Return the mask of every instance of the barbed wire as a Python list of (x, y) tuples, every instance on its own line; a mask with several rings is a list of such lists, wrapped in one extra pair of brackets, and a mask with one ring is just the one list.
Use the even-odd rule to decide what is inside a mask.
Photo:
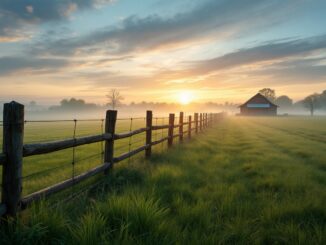
[(115, 120), (119, 121), (132, 120), (130, 119), (137, 120), (144, 120), (147, 118), (145, 117), (134, 117), (136, 118), (131, 117), (129, 118), (118, 118)]
[(146, 138), (145, 137), (141, 139), (136, 141), (132, 141), (132, 142), (128, 144), (133, 145), (134, 145), (140, 142), (145, 142)]
[(60, 168), (67, 167), (70, 165), (68, 163), (64, 163), (64, 164), (50, 168), (37, 172), (21, 177), (21, 179), (28, 179), (32, 178), (36, 176), (38, 176), (45, 173), (53, 171)]

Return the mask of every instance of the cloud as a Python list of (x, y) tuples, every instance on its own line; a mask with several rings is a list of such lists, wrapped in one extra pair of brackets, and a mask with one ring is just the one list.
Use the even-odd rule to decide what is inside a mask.
[[(319, 83), (326, 80), (326, 57), (321, 57), (319, 58), (310, 58), (296, 59), (287, 61), (279, 62), (266, 66), (259, 70), (253, 71), (252, 75), (257, 76), (266, 76), (277, 83), (284, 83), (286, 80), (286, 84), (295, 83), (295, 84), (304, 83), (310, 84), (315, 83)], [(250, 72), (247, 74), (251, 74)]]
[(271, 25), (285, 13), (289, 14), (289, 10), (292, 6), (291, 1), (271, 0), (207, 0), (203, 1), (190, 11), (177, 14), (170, 18), (164, 18), (157, 15), (153, 15), (142, 18), (135, 16), (130, 16), (126, 18), (117, 26), (108, 26), (84, 36), (60, 39), (49, 43), (43, 43), (43, 45), (38, 45), (38, 51), (41, 52), (64, 55), (96, 48), (104, 50), (111, 54), (122, 54), (152, 50), (163, 47), (182, 46), (186, 43), (192, 42), (197, 40), (216, 39), (226, 36), (237, 34), (242, 31), (248, 31), (261, 26)]
[(23, 36), (23, 29), (41, 23), (51, 21), (63, 20), (69, 18), (70, 15), (77, 10), (89, 9), (94, 7), (99, 4), (103, 4), (113, 1), (111, 0), (38, 0), (0, 0), (0, 41), (10, 41), (10, 39), (15, 40)]
[(7, 75), (14, 73), (18, 71), (23, 71), (30, 70), (34, 71), (51, 70), (56, 70), (63, 67), (67, 65), (68, 63), (66, 60), (62, 59), (57, 59), (37, 58), (17, 57), (19, 56), (15, 57), (0, 57), (0, 76)]
[(191, 62), (188, 64), (192, 67), (190, 69), (193, 73), (200, 74), (204, 74), (217, 71), (219, 70), (235, 68), (240, 66), (252, 64), (261, 62), (287, 58), (288, 57), (298, 56), (302, 56), (307, 55), (315, 51), (322, 49), (326, 49), (326, 34), (321, 36), (317, 36), (304, 39), (300, 39), (292, 40), (281, 42), (272, 42), (251, 48), (243, 49), (227, 54), (223, 56), (201, 61)]

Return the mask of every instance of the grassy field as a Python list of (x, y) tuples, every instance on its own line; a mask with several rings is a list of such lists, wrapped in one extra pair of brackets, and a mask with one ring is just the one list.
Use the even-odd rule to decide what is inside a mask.
[[(93, 186), (70, 201), (59, 202), (54, 205), (62, 196), (43, 201), (23, 212), (17, 224), (11, 224), (0, 227), (0, 244), (202, 244), (326, 244), (326, 118), (285, 117), (273, 118), (252, 118), (230, 117), (183, 145), (177, 145), (171, 150), (161, 155), (164, 146), (158, 146), (150, 161), (146, 161), (140, 156), (116, 166), (108, 177), (99, 176), (89, 181), (89, 186)], [(71, 152), (60, 152), (56, 157), (43, 156), (24, 164), (24, 176), (43, 167), (52, 167), (60, 161), (66, 161)], [(63, 178), (71, 173), (71, 162), (68, 170), (38, 178), (30, 185), (24, 184), (25, 194), (57, 181), (58, 174)], [(69, 136), (71, 129), (64, 130), (57, 124), (42, 130), (31, 130), (30, 140), (43, 140), (40, 136), (42, 131), (48, 137), (51, 132), (56, 137), (64, 132)], [(92, 149), (100, 153), (100, 146), (96, 144), (85, 149), (81, 148), (77, 153), (81, 156)], [(80, 134), (88, 134), (97, 127), (86, 123)], [(100, 159), (90, 159), (80, 171), (99, 163)]]

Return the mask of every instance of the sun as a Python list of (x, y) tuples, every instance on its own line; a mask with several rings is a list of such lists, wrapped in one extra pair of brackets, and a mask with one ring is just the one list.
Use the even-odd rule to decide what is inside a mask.
[(179, 93), (179, 102), (184, 105), (186, 105), (190, 103), (192, 99), (192, 95), (191, 92), (187, 91), (183, 91)]

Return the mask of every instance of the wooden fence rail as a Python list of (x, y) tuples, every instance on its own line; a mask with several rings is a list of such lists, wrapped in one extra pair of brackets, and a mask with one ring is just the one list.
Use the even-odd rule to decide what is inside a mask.
[[(16, 102), (12, 102), (4, 104), (3, 127), (3, 153), (0, 153), (0, 165), (2, 165), (2, 192), (0, 207), (0, 216), (15, 216), (20, 208), (24, 208), (30, 203), (58, 192), (94, 175), (103, 172), (107, 174), (114, 165), (145, 150), (145, 157), (150, 158), (153, 146), (167, 141), (168, 148), (172, 147), (175, 138), (179, 138), (181, 144), (185, 138), (191, 139), (193, 133), (197, 134), (215, 123), (225, 115), (222, 113), (195, 113), (193, 117), (189, 114), (187, 122), (184, 121), (184, 113), (180, 111), (178, 124), (175, 124), (175, 114), (171, 113), (169, 116), (169, 124), (165, 125), (157, 125), (153, 126), (153, 116), (152, 111), (146, 111), (146, 127), (127, 132), (119, 133), (115, 133), (115, 129), (117, 118), (117, 111), (109, 110), (106, 113), (105, 126), (105, 132), (102, 134), (50, 142), (27, 144), (23, 144), (24, 128), (24, 106)], [(23, 158), (30, 156), (50, 153), (66, 149), (83, 145), (96, 143), (97, 142), (105, 142), (104, 157), (104, 163), (101, 165), (79, 175), (43, 189), (21, 198)], [(145, 143), (146, 144), (119, 156), (114, 156), (114, 141), (130, 137), (144, 133)], [(152, 132), (156, 130), (164, 130), (168, 130), (168, 135), (156, 141), (152, 141)], [(174, 129), (178, 129), (176, 134)]]

